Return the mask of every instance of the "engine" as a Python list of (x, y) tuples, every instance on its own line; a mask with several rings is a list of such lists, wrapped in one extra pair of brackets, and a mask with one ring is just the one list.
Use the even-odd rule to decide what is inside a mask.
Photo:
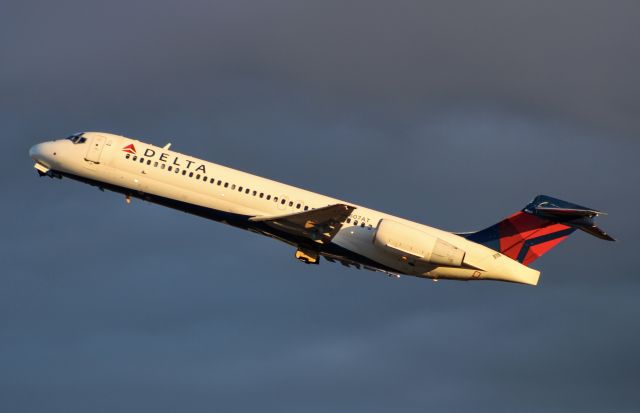
[(380, 222), (374, 237), (374, 244), (384, 250), (393, 254), (406, 261), (412, 262), (422, 262), (437, 265), (456, 267), (461, 267), (466, 252), (441, 239), (397, 222), (383, 219)]

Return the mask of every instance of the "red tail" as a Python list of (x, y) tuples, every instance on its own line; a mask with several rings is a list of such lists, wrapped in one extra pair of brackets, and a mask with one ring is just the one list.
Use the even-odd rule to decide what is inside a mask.
[(469, 240), (482, 244), (526, 265), (530, 264), (559, 244), (578, 228), (602, 239), (614, 240), (595, 225), (592, 218), (602, 213), (597, 211), (546, 196), (539, 196), (521, 211), (514, 214), (502, 221), (482, 231), (467, 235)]

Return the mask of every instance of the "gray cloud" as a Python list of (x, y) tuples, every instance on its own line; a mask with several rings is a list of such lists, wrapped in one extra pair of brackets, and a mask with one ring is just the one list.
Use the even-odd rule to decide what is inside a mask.
[[(559, 1), (553, 2), (282, 2), (36, 2), (8, 3), (0, 18), (0, 121), (3, 145), (0, 180), (5, 191), (2, 206), (0, 312), (0, 406), (7, 411), (219, 410), (340, 411), (632, 411), (638, 404), (638, 279), (633, 258), (637, 246), (638, 116), (638, 11), (636, 2)], [(429, 282), (405, 277), (399, 281), (326, 263), (313, 269), (296, 263), (286, 245), (141, 202), (126, 206), (120, 197), (71, 182), (36, 178), (26, 153), (30, 144), (78, 130), (106, 130), (162, 144), (169, 140), (181, 151), (450, 230), (472, 230), (487, 226), (521, 207), (536, 193), (547, 193), (610, 212), (601, 225), (622, 241), (608, 245), (580, 233), (535, 264), (544, 274), (538, 288), (492, 283)]]

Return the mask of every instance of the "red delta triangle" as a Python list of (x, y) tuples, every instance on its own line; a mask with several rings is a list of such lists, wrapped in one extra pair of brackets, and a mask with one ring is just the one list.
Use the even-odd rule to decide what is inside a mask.
[(130, 153), (135, 155), (136, 154), (136, 150), (134, 144), (130, 144), (126, 146), (123, 149), (124, 152)]

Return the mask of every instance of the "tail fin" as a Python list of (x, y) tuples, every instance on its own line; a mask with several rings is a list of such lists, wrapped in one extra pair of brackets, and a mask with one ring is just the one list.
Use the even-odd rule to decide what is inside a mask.
[(595, 225), (594, 218), (604, 213), (544, 195), (539, 195), (521, 211), (516, 213), (494, 225), (481, 231), (465, 235), (467, 239), (482, 244), (526, 265), (530, 264), (559, 244), (577, 229), (579, 229), (599, 238), (610, 241), (615, 240)]

